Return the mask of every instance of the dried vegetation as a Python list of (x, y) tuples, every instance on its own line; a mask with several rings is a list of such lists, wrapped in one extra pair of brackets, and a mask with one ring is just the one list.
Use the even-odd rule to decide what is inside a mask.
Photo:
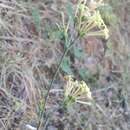
[[(103, 0), (79, 0), (82, 4), (77, 9), (78, 0), (73, 0), (69, 1), (65, 0), (0, 0), (0, 129), (3, 130), (71, 130), (130, 130), (130, 75), (130, 57), (129, 53), (130, 49), (129, 40), (130, 42), (130, 4), (129, 0), (107, 0), (105, 4), (99, 2)], [(80, 100), (87, 97), (86, 93), (91, 91), (92, 100), (88, 102), (88, 100)], [(62, 57), (63, 53), (67, 49), (68, 49), (56, 73), (57, 67), (59, 62)], [(73, 79), (68, 84), (68, 80), (64, 77), (67, 75), (73, 75)], [(67, 98), (65, 97), (66, 90), (68, 93)], [(53, 78), (52, 86), (49, 85)], [(86, 92), (85, 86), (89, 87)], [(108, 29), (109, 31), (109, 39), (108, 36)], [(74, 43), (76, 43), (72, 46), (69, 46)]]

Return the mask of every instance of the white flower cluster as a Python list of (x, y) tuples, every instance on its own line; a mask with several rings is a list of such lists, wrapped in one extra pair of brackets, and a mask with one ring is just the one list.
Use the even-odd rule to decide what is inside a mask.
[(75, 102), (83, 104), (91, 105), (91, 102), (92, 98), (90, 89), (84, 81), (78, 81), (73, 79), (71, 75), (67, 76), (65, 78), (67, 81), (65, 88), (65, 91), (64, 96), (65, 94), (65, 99), (73, 99), (73, 102)]

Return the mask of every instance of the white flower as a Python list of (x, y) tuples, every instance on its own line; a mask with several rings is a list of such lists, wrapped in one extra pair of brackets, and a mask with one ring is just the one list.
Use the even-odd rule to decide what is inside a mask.
[(83, 104), (89, 104), (90, 106), (92, 98), (90, 89), (84, 81), (78, 81), (73, 79), (72, 76), (68, 75), (66, 79), (67, 79), (67, 82), (65, 88), (65, 100), (66, 98), (69, 103), (70, 103), (69, 99), (72, 100), (72, 103), (75, 102)]

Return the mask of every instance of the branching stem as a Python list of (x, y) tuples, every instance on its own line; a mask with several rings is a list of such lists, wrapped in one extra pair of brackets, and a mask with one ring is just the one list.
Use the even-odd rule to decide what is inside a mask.
[(45, 109), (46, 105), (49, 95), (49, 94), (54, 82), (59, 71), (63, 61), (65, 57), (69, 51), (73, 46), (79, 38), (79, 36), (78, 36), (72, 41), (71, 41), (70, 45), (69, 45), (63, 54), (63, 56), (62, 56), (57, 68), (52, 79), (47, 91), (47, 93), (45, 97), (45, 101), (43, 105), (43, 110), (41, 114), (37, 129), (38, 130), (39, 130), (40, 126), (41, 128), (42, 122), (42, 118), (45, 114)]

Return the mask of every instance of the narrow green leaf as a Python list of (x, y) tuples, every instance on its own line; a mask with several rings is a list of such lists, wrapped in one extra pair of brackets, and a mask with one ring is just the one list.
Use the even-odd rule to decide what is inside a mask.
[(86, 79), (89, 75), (89, 73), (86, 69), (82, 68), (80, 69), (79, 70), (79, 75), (80, 75), (82, 79), (86, 81)]
[(74, 11), (72, 7), (73, 7), (73, 4), (72, 3), (68, 1), (66, 9), (67, 11), (67, 15), (68, 13), (70, 23), (73, 25), (74, 21)]
[(62, 63), (61, 67), (62, 71), (63, 71), (68, 74), (72, 74), (71, 66), (70, 59), (69, 57), (65, 57)]
[(41, 27), (40, 24), (41, 26), (41, 21), (39, 9), (35, 8), (33, 8), (32, 11), (32, 15), (34, 23), (36, 27), (37, 32), (39, 32)]
[(83, 59), (84, 55), (84, 53), (82, 49), (80, 48), (74, 47), (74, 56), (79, 59)]

